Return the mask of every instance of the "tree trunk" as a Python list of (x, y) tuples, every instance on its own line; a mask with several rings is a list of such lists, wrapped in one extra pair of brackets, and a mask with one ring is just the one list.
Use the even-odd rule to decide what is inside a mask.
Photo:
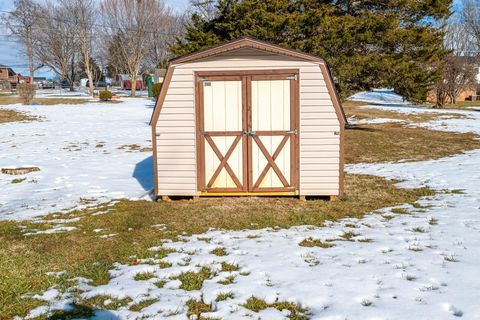
[(85, 71), (87, 75), (89, 86), (89, 95), (93, 97), (94, 93), (94, 87), (92, 71), (90, 67), (90, 59), (89, 55), (85, 55)]
[(138, 72), (134, 71), (130, 73), (131, 85), (131, 97), (135, 97), (136, 95), (136, 85), (137, 73)]
[(33, 45), (31, 35), (31, 30), (27, 31), (28, 36), (27, 37), (27, 51), (29, 68), (30, 84), (33, 84), (34, 79), (34, 75), (33, 56)]
[(74, 57), (72, 57), (71, 62), (71, 68), (70, 72), (71, 72), (69, 84), (69, 90), (73, 92), (74, 91), (74, 87), (75, 71), (75, 61)]
[(437, 89), (436, 96), (436, 101), (435, 108), (439, 108), (437, 109), (443, 108), (444, 104), (445, 104), (446, 96), (445, 92), (441, 89)]

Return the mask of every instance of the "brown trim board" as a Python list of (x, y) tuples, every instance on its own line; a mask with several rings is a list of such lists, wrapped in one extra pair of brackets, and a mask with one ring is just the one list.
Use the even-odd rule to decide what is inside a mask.
[(161, 90), (159, 95), (157, 98), (152, 116), (150, 120), (150, 125), (154, 126), (157, 123), (159, 115), (165, 99), (175, 68), (176, 67), (169, 64)]
[(244, 37), (234, 40), (208, 48), (175, 58), (170, 61), (173, 63), (184, 63), (231, 51), (242, 48), (252, 48), (289, 56), (316, 62), (324, 62), (323, 58), (293, 49), (281, 47), (273, 44), (249, 37)]
[(157, 158), (158, 154), (157, 147), (156, 126), (160, 112), (166, 96), (174, 70), (174, 67), (169, 65), (165, 78), (165, 80), (162, 85), (161, 92), (157, 98), (150, 122), (152, 129), (152, 148), (153, 152), (152, 157), (153, 157), (154, 175), (154, 190), (155, 196), (159, 196), (158, 191), (159, 187), (158, 174), (158, 162)]
[(320, 69), (323, 75), (324, 79), (336, 113), (338, 118), (340, 122), (340, 136), (339, 169), (339, 196), (342, 196), (344, 192), (344, 174), (345, 152), (345, 126), (347, 122), (345, 114), (336, 90), (334, 86), (332, 78), (329, 70), (325, 64), (320, 64)]

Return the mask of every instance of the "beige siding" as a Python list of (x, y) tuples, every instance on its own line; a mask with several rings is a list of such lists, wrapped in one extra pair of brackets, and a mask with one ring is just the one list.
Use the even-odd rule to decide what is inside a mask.
[(324, 80), (317, 63), (284, 56), (270, 54), (263, 51), (251, 49), (241, 49), (233, 53), (229, 53), (192, 62), (176, 65), (157, 124), (157, 138), (159, 195), (196, 195), (195, 103), (194, 71), (253, 70), (290, 69), (300, 69), (300, 195), (337, 195), (339, 191), (339, 162), (340, 138), (335, 133), (340, 131), (340, 123), (336, 114)]

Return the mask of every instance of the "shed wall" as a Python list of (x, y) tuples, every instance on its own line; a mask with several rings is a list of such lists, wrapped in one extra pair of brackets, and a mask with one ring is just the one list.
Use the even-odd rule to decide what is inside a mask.
[(196, 172), (195, 95), (194, 72), (201, 71), (260, 70), (283, 69), (299, 69), (300, 74), (300, 195), (337, 195), (339, 191), (340, 136), (335, 133), (340, 131), (340, 124), (321, 72), (318, 63), (306, 61), (295, 58), (273, 54), (258, 50), (248, 49), (241, 49), (236, 51), (188, 63), (174, 65), (175, 69), (156, 126), (157, 143), (158, 195), (196, 195)]

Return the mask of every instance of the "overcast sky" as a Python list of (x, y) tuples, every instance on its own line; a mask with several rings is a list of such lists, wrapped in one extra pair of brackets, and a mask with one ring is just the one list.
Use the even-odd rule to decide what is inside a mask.
[[(13, 39), (7, 40), (4, 36), (0, 36), (0, 64), (9, 65), (17, 72), (27, 75), (28, 74), (27, 61), (25, 56), (17, 49), (17, 45)], [(179, 12), (184, 12), (187, 8), (189, 4), (189, 0), (165, 0), (165, 2)], [(0, 0), (0, 11), (8, 11), (12, 9), (14, 0)], [(54, 74), (47, 69), (43, 69), (36, 72), (36, 76), (41, 76), (52, 77)], [(4, 35), (8, 32), (0, 24), (0, 35)], [(454, 0), (454, 3), (458, 4), (462, 0)]]

